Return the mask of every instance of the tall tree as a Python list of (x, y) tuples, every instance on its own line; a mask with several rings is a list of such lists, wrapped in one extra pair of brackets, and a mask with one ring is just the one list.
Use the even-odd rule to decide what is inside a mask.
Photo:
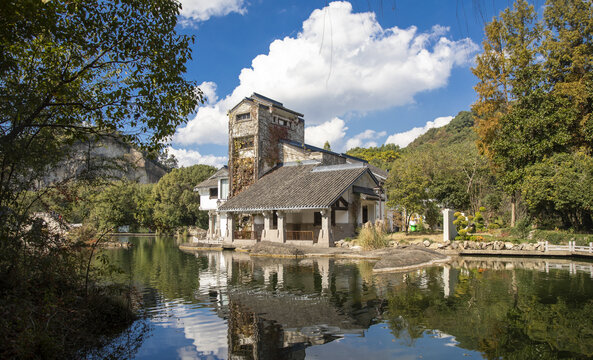
[(589, 0), (549, 0), (545, 8), (544, 17), (547, 30), (545, 40), (542, 47), (545, 55), (545, 61), (546, 79), (551, 88), (551, 95), (555, 97), (560, 105), (558, 109), (572, 135), (572, 145), (578, 147), (585, 146), (589, 151), (593, 150), (593, 77), (593, 3)]
[[(119, 133), (125, 140), (149, 148), (160, 147), (160, 141), (172, 135), (178, 125), (182, 124), (203, 98), (195, 83), (184, 78), (186, 63), (191, 57), (191, 37), (177, 34), (175, 30), (180, 3), (170, 0), (124, 0), (115, 2), (102, 0), (44, 1), (28, 0), (4, 2), (0, 10), (3, 26), (0, 30), (0, 135), (0, 208), (13, 214), (21, 191), (33, 188), (38, 180), (68, 155), (69, 145), (92, 134)], [(0, 222), (8, 221), (8, 216), (0, 216)]]
[(541, 82), (541, 65), (537, 59), (542, 29), (540, 24), (536, 22), (536, 11), (524, 0), (517, 0), (512, 9), (507, 9), (485, 26), (485, 38), (483, 42), (484, 52), (476, 57), (476, 67), (472, 68), (473, 73), (478, 77), (479, 81), (475, 88), (479, 99), (471, 106), (476, 115), (476, 130), (479, 136), (478, 143), (480, 150), (490, 158), (512, 197), (511, 226), (515, 223), (516, 194), (520, 185), (516, 176), (507, 176), (509, 170), (523, 167), (530, 164), (519, 164), (515, 161), (508, 163), (509, 158), (505, 156), (500, 156), (499, 149), (495, 144), (500, 144), (501, 128), (501, 123), (508, 114), (512, 112), (517, 100), (530, 94), (537, 89)]
[[(85, 357), (84, 350), (100, 346), (107, 332), (128, 325), (129, 313), (120, 303), (108, 298), (87, 264), (85, 273), (81, 273), (80, 258), (85, 248), (67, 241), (58, 233), (50, 233), (42, 223), (29, 215), (31, 206), (46, 189), (39, 189), (50, 171), (69, 156), (71, 145), (81, 140), (98, 139), (106, 134), (114, 134), (147, 149), (158, 148), (161, 141), (168, 138), (203, 99), (195, 83), (185, 78), (186, 62), (191, 59), (191, 37), (177, 34), (175, 30), (181, 3), (174, 0), (50, 0), (7, 0), (0, 4), (0, 159), (0, 308), (5, 310), (0, 327), (0, 355), (11, 358), (66, 358)], [(118, 216), (113, 222), (132, 220)]]

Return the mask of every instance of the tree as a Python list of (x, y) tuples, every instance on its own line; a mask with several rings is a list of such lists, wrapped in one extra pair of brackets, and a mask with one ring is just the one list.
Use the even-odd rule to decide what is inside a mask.
[(398, 146), (394, 144), (385, 144), (378, 147), (361, 148), (359, 147), (353, 148), (347, 151), (346, 154), (352, 156), (360, 158), (367, 161), (371, 164), (380, 168), (387, 170), (391, 169), (392, 164), (400, 155), (400, 150)]
[(429, 179), (423, 169), (418, 163), (411, 161), (397, 161), (394, 164), (386, 183), (386, 188), (388, 199), (387, 205), (400, 211), (405, 212), (404, 223), (404, 228), (407, 233), (408, 225), (411, 218), (414, 214), (423, 214), (425, 209), (430, 198), (427, 190), (429, 185)]
[(593, 228), (593, 195), (591, 191), (593, 187), (593, 157), (584, 153), (578, 152), (571, 154), (557, 154), (527, 168), (525, 180), (523, 184), (522, 192), (531, 214), (542, 222), (549, 220), (551, 215), (556, 215), (561, 218), (564, 226), (580, 230)]
[(329, 142), (330, 141), (326, 141), (323, 146), (323, 149), (326, 150), (331, 151), (331, 146)]
[(590, 9), (593, 5), (590, 0), (569, 0), (565, 1), (549, 0), (544, 11), (544, 17), (546, 28), (546, 36), (542, 46), (542, 51), (545, 55), (544, 67), (546, 72), (546, 81), (551, 88), (550, 95), (555, 98), (559, 105), (557, 109), (569, 130), (572, 138), (571, 143), (577, 147), (581, 146), (586, 147), (589, 151), (593, 150), (593, 99), (593, 13)]
[(208, 217), (206, 212), (199, 210), (200, 202), (200, 198), (198, 193), (194, 189), (196, 185), (211, 176), (216, 170), (214, 167), (203, 165), (195, 165), (185, 168), (176, 169), (162, 177), (153, 190), (153, 195), (155, 203), (154, 212), (154, 219), (156, 227), (163, 230), (170, 230), (182, 226), (198, 226), (203, 228), (207, 228)]
[(479, 99), (471, 106), (476, 115), (476, 131), (478, 135), (478, 145), (481, 151), (491, 159), (495, 168), (501, 175), (507, 191), (512, 196), (511, 227), (515, 224), (516, 193), (520, 185), (518, 177), (508, 171), (520, 169), (530, 163), (510, 163), (506, 160), (517, 160), (501, 154), (499, 148), (511, 142), (500, 143), (507, 140), (501, 132), (501, 121), (518, 107), (515, 101), (529, 95), (541, 85), (541, 64), (537, 60), (542, 29), (540, 24), (535, 21), (537, 15), (533, 7), (524, 0), (516, 0), (513, 10), (507, 9), (485, 26), (484, 52), (476, 57), (476, 66), (471, 70), (479, 80), (475, 88)]
[[(139, 1), (127, 0), (116, 2), (98, 0), (65, 2), (57, 1), (12, 1), (3, 5), (2, 16), (8, 21), (0, 32), (0, 47), (3, 53), (0, 62), (0, 118), (0, 208), (16, 210), (15, 204), (21, 191), (30, 189), (54, 166), (68, 156), (69, 146), (77, 140), (88, 138), (90, 134), (103, 134), (116, 132), (126, 140), (146, 148), (159, 148), (161, 141), (173, 134), (177, 126), (182, 124), (202, 99), (202, 95), (193, 82), (184, 79), (185, 62), (191, 58), (190, 44), (193, 39), (174, 32), (180, 4), (172, 0)], [(3, 222), (9, 218), (2, 216)]]
[[(87, 0), (53, 1), (26, 0), (22, 1), (4, 1), (0, 7), (0, 127), (0, 281), (3, 289), (0, 295), (0, 308), (11, 309), (2, 319), (0, 353), (13, 358), (47, 357), (69, 358), (86, 356), (81, 350), (100, 346), (106, 332), (128, 326), (132, 318), (130, 309), (110, 298), (107, 287), (87, 269), (81, 271), (80, 260), (86, 246), (81, 240), (92, 240), (94, 234), (68, 242), (62, 235), (50, 232), (44, 224), (30, 215), (31, 211), (47, 193), (65, 185), (69, 179), (45, 187), (48, 175), (54, 167), (70, 158), (72, 145), (80, 141), (99, 140), (105, 136), (116, 136), (147, 150), (162, 148), (162, 144), (200, 103), (202, 96), (195, 83), (184, 78), (185, 64), (191, 57), (191, 37), (177, 34), (175, 30), (180, 4), (173, 0)], [(118, 212), (112, 222), (130, 221)], [(111, 197), (112, 201), (127, 202), (127, 198)], [(92, 184), (93, 177), (85, 176), (85, 180)], [(86, 213), (87, 208), (71, 212)]]

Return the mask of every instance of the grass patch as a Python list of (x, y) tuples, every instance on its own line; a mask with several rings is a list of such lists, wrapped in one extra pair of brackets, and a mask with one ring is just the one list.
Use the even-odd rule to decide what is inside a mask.
[(367, 223), (360, 231), (357, 239), (357, 243), (365, 250), (371, 250), (383, 248), (387, 247), (389, 244), (389, 237), (381, 226), (377, 226)]

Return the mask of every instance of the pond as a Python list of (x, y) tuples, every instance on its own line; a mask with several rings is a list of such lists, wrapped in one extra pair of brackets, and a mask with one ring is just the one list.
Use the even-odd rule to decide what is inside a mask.
[[(185, 359), (380, 359), (520, 358), (589, 358), (593, 356), (593, 263), (547, 259), (461, 258), (446, 266), (432, 267), (404, 273), (373, 275), (371, 262), (316, 258), (294, 259), (250, 258), (248, 254), (228, 251), (189, 253), (180, 251), (175, 238), (128, 238), (134, 245), (131, 249), (106, 250), (112, 263), (120, 266), (141, 294), (145, 316), (113, 343), (128, 350), (125, 356), (146, 359), (180, 358)], [(139, 331), (143, 332), (142, 341), (127, 343)]]

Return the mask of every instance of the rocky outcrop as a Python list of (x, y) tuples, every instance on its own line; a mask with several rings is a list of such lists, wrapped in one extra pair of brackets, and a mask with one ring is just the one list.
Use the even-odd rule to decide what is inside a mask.
[(115, 179), (126, 179), (145, 184), (158, 182), (160, 178), (167, 173), (167, 169), (157, 162), (147, 158), (144, 154), (132, 146), (122, 141), (116, 136), (107, 136), (95, 141), (91, 139), (79, 142), (71, 146), (68, 157), (44, 179), (47, 184), (89, 176), (95, 177), (100, 176)]

